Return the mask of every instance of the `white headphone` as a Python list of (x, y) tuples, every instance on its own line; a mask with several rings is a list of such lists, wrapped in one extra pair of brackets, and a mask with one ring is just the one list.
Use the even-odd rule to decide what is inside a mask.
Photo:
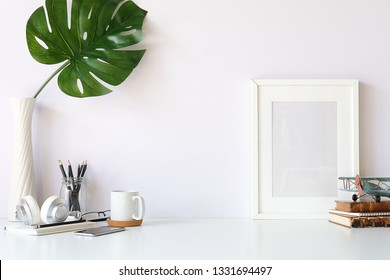
[(16, 206), (17, 214), (17, 218), (27, 225), (36, 225), (42, 222), (46, 224), (64, 222), (67, 218), (69, 214), (68, 207), (65, 200), (63, 198), (54, 195), (48, 198), (43, 204), (40, 210), (36, 200), (30, 195), (29, 195), (22, 198), (20, 204)]

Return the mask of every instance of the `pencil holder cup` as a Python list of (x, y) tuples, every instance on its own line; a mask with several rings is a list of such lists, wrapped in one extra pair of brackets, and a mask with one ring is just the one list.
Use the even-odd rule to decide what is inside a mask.
[(63, 178), (60, 192), (60, 196), (64, 198), (68, 207), (68, 211), (79, 211), (84, 214), (87, 210), (87, 184), (85, 178)]

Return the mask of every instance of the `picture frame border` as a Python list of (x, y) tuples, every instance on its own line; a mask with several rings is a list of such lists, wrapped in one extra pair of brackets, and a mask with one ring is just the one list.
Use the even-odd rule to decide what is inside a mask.
[[(252, 173), (251, 177), (252, 191), (252, 219), (327, 219), (329, 209), (325, 209), (321, 212), (312, 211), (312, 209), (308, 209), (304, 212), (296, 213), (289, 211), (291, 209), (282, 209), (281, 212), (273, 212), (263, 208), (260, 201), (260, 197), (264, 192), (264, 188), (272, 188), (272, 184), (269, 186), (265, 186), (260, 179), (259, 173), (267, 172), (260, 163), (260, 159), (262, 152), (260, 145), (260, 137), (261, 129), (259, 126), (260, 119), (265, 118), (272, 120), (272, 114), (267, 116), (259, 108), (259, 103), (262, 99), (262, 87), (283, 87), (282, 97), (278, 97), (278, 101), (283, 100), (283, 94), (288, 91), (289, 86), (292, 89), (298, 86), (310, 86), (313, 90), (331, 86), (338, 86), (345, 87), (346, 96), (332, 97), (324, 96), (323, 100), (321, 98), (315, 98), (316, 102), (326, 102), (330, 100), (337, 103), (337, 122), (338, 128), (343, 122), (343, 127), (349, 127), (348, 131), (337, 130), (337, 156), (342, 151), (344, 157), (350, 157), (349, 166), (340, 167), (338, 161), (338, 176), (354, 176), (359, 173), (359, 82), (355, 79), (253, 79), (251, 83), (252, 123)], [(294, 102), (295, 97), (287, 93), (285, 101)], [(311, 97), (307, 99), (300, 97), (298, 101), (312, 101)], [(351, 141), (345, 141), (341, 140), (346, 134)], [(348, 110), (349, 114), (339, 114), (343, 110)], [(272, 156), (266, 160), (272, 162)], [(270, 147), (265, 147), (272, 150), (272, 143)], [(265, 174), (269, 177), (273, 174)], [(294, 197), (286, 199), (296, 199)], [(324, 95), (319, 93), (320, 96)]]

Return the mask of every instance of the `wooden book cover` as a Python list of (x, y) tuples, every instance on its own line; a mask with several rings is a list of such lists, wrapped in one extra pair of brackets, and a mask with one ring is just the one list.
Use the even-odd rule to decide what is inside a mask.
[(351, 228), (358, 228), (379, 227), (390, 227), (390, 216), (381, 216), (363, 217), (359, 217), (340, 215), (333, 213), (329, 213), (329, 221), (336, 224)]
[(390, 201), (382, 201), (378, 202), (372, 201), (359, 201), (355, 202), (351, 201), (336, 201), (336, 210), (347, 212), (390, 212)]

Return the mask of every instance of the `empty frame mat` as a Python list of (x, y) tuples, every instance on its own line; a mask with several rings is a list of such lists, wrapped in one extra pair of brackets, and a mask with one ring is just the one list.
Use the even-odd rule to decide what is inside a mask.
[(253, 112), (253, 179), (253, 217), (261, 219), (272, 218), (326, 218), (329, 209), (334, 205), (334, 201), (337, 197), (340, 184), (338, 177), (343, 176), (353, 176), (358, 174), (359, 168), (358, 151), (358, 81), (354, 80), (253, 80), (252, 84)]

